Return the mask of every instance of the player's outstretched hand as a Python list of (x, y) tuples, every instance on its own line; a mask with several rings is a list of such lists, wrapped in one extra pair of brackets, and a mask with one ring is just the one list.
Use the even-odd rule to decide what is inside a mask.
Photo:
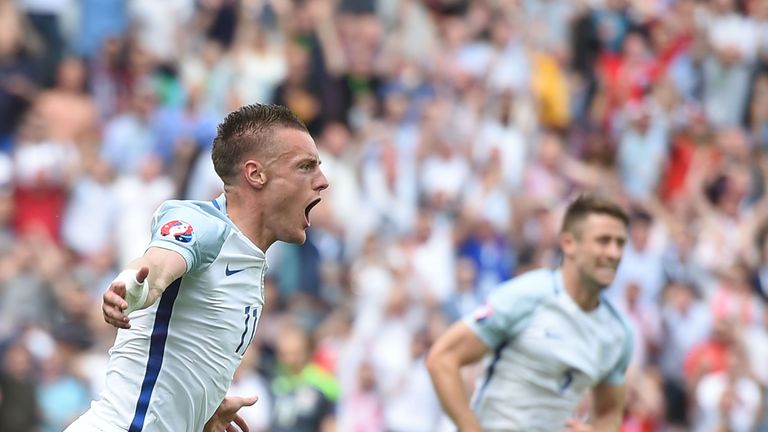
[(593, 432), (596, 430), (590, 425), (574, 419), (569, 419), (566, 424), (566, 428), (563, 432)]
[[(118, 281), (113, 281), (103, 295), (103, 300), (102, 311), (105, 322), (118, 328), (129, 329), (131, 326), (125, 311), (128, 307), (126, 299), (126, 286), (124, 282)], [(136, 274), (136, 281), (142, 284), (148, 275), (149, 271), (148, 267), (142, 267)]]
[(226, 396), (216, 411), (206, 424), (204, 428), (204, 432), (237, 432), (235, 424), (244, 432), (250, 432), (246, 421), (236, 412), (241, 408), (245, 406), (253, 406), (259, 398), (256, 396), (246, 397)]

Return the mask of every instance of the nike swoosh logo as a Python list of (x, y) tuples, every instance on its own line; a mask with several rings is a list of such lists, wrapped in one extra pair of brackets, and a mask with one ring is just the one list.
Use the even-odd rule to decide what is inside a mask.
[(229, 265), (228, 263), (225, 271), (226, 276), (230, 276), (243, 271), (244, 270), (246, 269), (242, 268), (244, 269), (234, 270), (230, 270)]

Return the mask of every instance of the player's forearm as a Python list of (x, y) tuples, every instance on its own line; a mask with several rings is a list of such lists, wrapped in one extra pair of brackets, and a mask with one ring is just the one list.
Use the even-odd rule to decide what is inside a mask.
[(446, 413), (454, 422), (460, 432), (481, 432), (481, 428), (479, 422), (469, 406), (469, 398), (463, 382), (461, 378), (459, 365), (445, 358), (436, 356), (430, 356), (427, 365), (439, 399)]
[(146, 281), (148, 288), (147, 300), (137, 308), (139, 309), (147, 308), (156, 302), (162, 295), (168, 286), (182, 275), (186, 269), (186, 263), (181, 256), (173, 252), (151, 248), (141, 257), (129, 263), (125, 268), (138, 270), (143, 267), (147, 267), (149, 271)]
[[(168, 277), (160, 274), (162, 270), (156, 265), (142, 257), (135, 260), (126, 265), (126, 270), (139, 270), (143, 267), (149, 268), (149, 274), (146, 279), (145, 283), (148, 289), (146, 299), (142, 304), (136, 305), (135, 310), (147, 308), (156, 302), (170, 283), (167, 281)], [(139, 289), (140, 285), (137, 285), (137, 289)], [(134, 276), (129, 279), (133, 280)]]

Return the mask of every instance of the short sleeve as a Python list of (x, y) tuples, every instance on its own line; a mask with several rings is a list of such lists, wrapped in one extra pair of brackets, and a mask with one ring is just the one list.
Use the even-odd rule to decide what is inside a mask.
[(226, 233), (226, 227), (216, 219), (197, 208), (182, 201), (167, 201), (156, 212), (153, 219), (151, 239), (148, 247), (157, 247), (174, 251), (180, 254), (185, 259), (187, 266), (187, 272), (193, 272), (203, 268), (213, 262), (221, 249)]
[(607, 374), (603, 382), (612, 385), (621, 385), (625, 383), (625, 374), (632, 357), (634, 347), (633, 346), (633, 337), (632, 330), (626, 322), (627, 321), (622, 320), (622, 324), (625, 332), (625, 339), (621, 356), (617, 362), (616, 366)]
[(489, 349), (494, 350), (506, 341), (514, 337), (524, 330), (529, 323), (535, 310), (547, 296), (554, 294), (554, 286), (549, 271), (542, 270), (520, 276), (501, 285), (488, 296), (487, 302), (472, 314), (465, 317), (464, 321), (486, 345)]

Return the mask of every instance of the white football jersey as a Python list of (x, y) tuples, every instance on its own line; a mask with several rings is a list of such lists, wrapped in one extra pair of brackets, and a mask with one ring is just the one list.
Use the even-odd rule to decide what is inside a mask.
[(564, 289), (561, 272), (546, 269), (529, 272), (503, 284), (489, 295), (488, 303), (464, 320), (493, 353), (488, 359), (485, 372), (479, 379), (473, 399), (473, 408), (484, 431), (509, 431), (546, 432), (563, 430), (581, 398), (589, 388), (602, 383), (621, 385), (624, 381), (624, 373), (631, 357), (633, 337), (627, 321), (603, 297), (595, 310), (587, 312), (581, 309)]
[(91, 408), (78, 422), (106, 432), (117, 431), (201, 431), (226, 394), (235, 371), (254, 336), (264, 302), (264, 279), (267, 267), (264, 253), (239, 231), (227, 216), (225, 199), (223, 195), (212, 201), (166, 201), (154, 215), (152, 238), (149, 246), (172, 250), (181, 254), (187, 262), (187, 272), (168, 287), (160, 299), (151, 307), (131, 313), (131, 330), (118, 329), (115, 345), (111, 348), (105, 388), (98, 400), (92, 403)]

